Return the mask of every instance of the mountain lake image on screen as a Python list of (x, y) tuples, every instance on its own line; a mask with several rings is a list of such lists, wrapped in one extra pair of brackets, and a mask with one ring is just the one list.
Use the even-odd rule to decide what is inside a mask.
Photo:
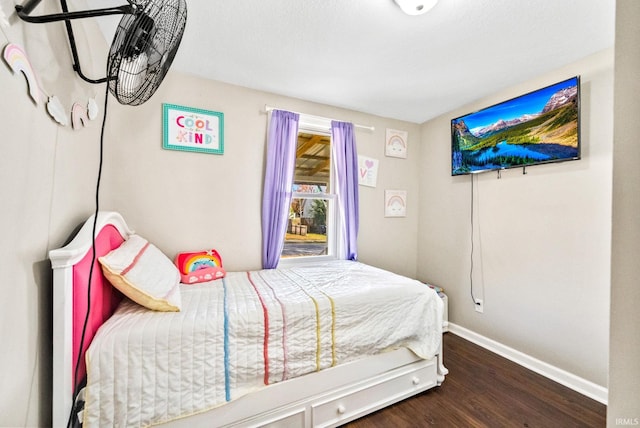
[(580, 80), (578, 76), (548, 86), (452, 120), (451, 125), (451, 155), (452, 175), (459, 175), (563, 161), (580, 159), (580, 133), (579, 129), (580, 105)]

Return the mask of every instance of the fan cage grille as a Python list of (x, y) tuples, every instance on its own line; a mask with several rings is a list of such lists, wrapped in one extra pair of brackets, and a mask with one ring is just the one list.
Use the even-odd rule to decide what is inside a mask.
[(164, 78), (177, 52), (185, 28), (187, 12), (185, 0), (151, 0), (131, 2), (138, 7), (137, 13), (124, 15), (119, 24), (110, 49), (107, 64), (107, 76), (110, 93), (122, 104), (135, 106), (146, 102), (155, 92)]

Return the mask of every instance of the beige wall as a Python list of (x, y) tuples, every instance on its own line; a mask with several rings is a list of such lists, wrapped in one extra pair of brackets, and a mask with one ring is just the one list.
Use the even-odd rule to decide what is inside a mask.
[[(356, 130), (358, 153), (380, 160), (377, 188), (360, 187), (361, 219), (359, 250), (360, 260), (411, 276), (416, 274), (418, 203), (418, 159), (420, 126), (177, 74), (170, 72), (161, 89), (143, 106), (125, 108), (109, 97), (104, 149), (105, 155), (100, 208), (121, 211), (132, 227), (162, 248), (171, 258), (177, 251), (217, 247), (229, 270), (254, 269), (261, 266), (260, 212), (267, 115), (264, 104), (376, 127), (374, 131)], [(93, 212), (95, 182), (97, 174), (101, 117), (78, 131), (58, 125), (47, 115), (44, 105), (36, 107), (28, 97), (24, 77), (14, 75), (4, 64), (0, 66), (0, 116), (5, 133), (0, 161), (0, 195), (3, 201), (0, 222), (5, 226), (0, 247), (0, 271), (2, 275), (3, 309), (0, 313), (0, 334), (4, 351), (0, 355), (0, 426), (49, 426), (51, 407), (51, 275), (47, 252), (64, 244), (73, 230)], [(82, 82), (72, 71), (67, 39), (62, 24), (36, 25), (17, 22), (14, 15), (10, 27), (0, 32), (1, 47), (10, 42), (24, 46), (47, 94), (58, 96), (69, 111), (74, 101), (85, 102), (94, 95), (103, 113), (104, 85), (95, 86)], [(223, 112), (225, 116), (225, 152), (222, 156), (162, 150), (161, 105), (165, 102)], [(102, 77), (107, 46), (90, 20), (74, 23), (83, 70), (89, 77)], [(407, 160), (384, 157), (384, 140), (386, 127), (409, 131), (409, 156)], [(408, 190), (407, 218), (384, 218), (384, 189)], [(5, 12), (14, 7), (1, 0)], [(46, 7), (40, 5), (38, 12), (47, 13)]]
[[(607, 386), (608, 357), (609, 287), (612, 151), (613, 51), (609, 50), (458, 109), (423, 124), (420, 182), (418, 277), (444, 287), (449, 296), (449, 314), (452, 322), (601, 386)], [(474, 176), (474, 257), (473, 280), (475, 297), (484, 299), (484, 314), (476, 313), (470, 294), (471, 210), (471, 176), (450, 177), (450, 119), (570, 77), (581, 74), (581, 125), (582, 157), (580, 161), (530, 167), (525, 176), (520, 168), (503, 171), (499, 180), (496, 173), (486, 173)]]
[[(416, 273), (416, 262), (418, 207), (418, 177), (419, 125), (387, 119), (321, 105), (171, 72), (160, 90), (148, 103), (134, 109), (112, 104), (108, 127), (109, 139), (106, 150), (105, 177), (105, 207), (120, 211), (138, 232), (148, 237), (172, 257), (178, 251), (214, 247), (220, 251), (226, 268), (233, 270), (253, 269), (261, 267), (261, 199), (264, 168), (267, 117), (265, 105), (372, 126), (374, 131), (356, 129), (358, 153), (380, 160), (377, 188), (359, 186), (361, 214), (359, 248), (359, 260), (412, 276)], [(162, 149), (161, 103), (170, 103), (224, 113), (224, 155), (217, 155), (174, 151)], [(385, 131), (387, 127), (409, 131), (408, 159), (384, 157)], [(384, 192), (386, 188), (408, 190), (408, 212), (406, 218), (384, 218)]]
[[(638, 170), (623, 159), (634, 159), (633, 130), (637, 103), (627, 85), (636, 84), (637, 55), (621, 60), (623, 50), (635, 53), (632, 17), (640, 15), (633, 0), (618, 1), (619, 12), (625, 15), (618, 33), (616, 132), (614, 190), (613, 268), (609, 263), (612, 186), (613, 85), (612, 52), (605, 52), (457, 110), (421, 126), (171, 73), (160, 90), (148, 103), (137, 108), (118, 106), (111, 97), (106, 132), (102, 208), (121, 211), (133, 227), (171, 255), (180, 250), (216, 246), (230, 269), (251, 269), (260, 266), (260, 210), (266, 123), (264, 104), (374, 126), (375, 132), (357, 130), (358, 153), (381, 160), (377, 188), (359, 187), (362, 217), (358, 251), (362, 261), (445, 286), (449, 295), (452, 321), (601, 385), (607, 385), (609, 314), (609, 276), (612, 272), (610, 424), (617, 418), (637, 417), (638, 376), (637, 293), (633, 278), (638, 239), (629, 242), (638, 209), (632, 186)], [(29, 100), (24, 79), (0, 64), (0, 121), (5, 132), (0, 167), (0, 223), (5, 225), (0, 250), (4, 310), (0, 311), (0, 336), (5, 352), (0, 353), (0, 426), (48, 426), (50, 418), (51, 274), (46, 252), (63, 244), (80, 222), (91, 214), (98, 157), (99, 119), (77, 131), (54, 124), (41, 105), (37, 107)], [(485, 299), (485, 314), (475, 314), (468, 292), (470, 178), (449, 176), (449, 118), (576, 74), (583, 75), (583, 161), (530, 168), (526, 177), (518, 170), (504, 172), (499, 182), (493, 174), (478, 176), (476, 184), (476, 294)], [(1, 28), (0, 43), (20, 43), (28, 53), (45, 91), (58, 96), (66, 107), (95, 95), (102, 111), (103, 87), (86, 84), (74, 75), (62, 25), (26, 25), (12, 18), (10, 28)], [(161, 105), (164, 101), (225, 113), (225, 154), (221, 156), (166, 151), (161, 148)], [(103, 71), (106, 45), (90, 22), (74, 24), (85, 72), (97, 78)], [(409, 130), (409, 156), (406, 160), (384, 157), (384, 133), (386, 128)], [(384, 189), (408, 190), (408, 217), (393, 220), (383, 217)], [(0, 0), (5, 13), (13, 8), (13, 2)]]
[[(0, 222), (3, 226), (0, 244), (0, 288), (3, 298), (0, 313), (0, 338), (2, 345), (0, 356), (0, 426), (46, 426), (50, 424), (51, 400), (51, 273), (47, 250), (63, 244), (79, 221), (90, 215), (93, 204), (93, 184), (97, 162), (97, 140), (99, 136), (99, 124), (94, 121), (87, 128), (76, 131), (56, 124), (45, 111), (46, 94), (38, 107), (29, 99), (26, 81), (21, 74), (15, 76), (5, 62), (0, 59), (0, 126), (3, 130), (0, 164)], [(86, 103), (89, 97), (97, 96), (98, 104), (102, 100), (101, 91), (77, 79), (72, 71), (70, 53), (63, 25), (38, 25), (21, 23), (14, 14), (9, 28), (0, 28), (0, 46), (3, 50), (8, 43), (18, 44), (25, 50), (37, 74), (44, 93), (57, 96), (68, 113), (74, 101)], [(87, 74), (99, 77), (104, 74), (104, 61), (92, 56), (105, 47), (104, 40), (91, 36), (96, 31), (90, 26), (76, 25), (79, 50), (82, 54), (83, 69)], [(54, 12), (57, 4), (51, 3), (38, 8), (39, 13)], [(8, 16), (15, 3), (3, 0), (0, 4)], [(87, 48), (90, 42), (94, 52)]]
[(640, 425), (640, 288), (637, 281), (640, 276), (640, 265), (637, 258), (640, 253), (640, 225), (639, 221), (640, 203), (640, 170), (637, 165), (640, 158), (640, 145), (638, 145), (640, 106), (638, 99), (640, 92), (638, 73), (640, 69), (640, 53), (638, 49), (640, 30), (637, 24), (640, 17), (640, 3), (635, 0), (618, 0), (616, 6), (615, 103), (614, 107), (615, 121), (613, 159), (613, 213), (610, 350), (610, 377), (609, 402), (607, 426)]

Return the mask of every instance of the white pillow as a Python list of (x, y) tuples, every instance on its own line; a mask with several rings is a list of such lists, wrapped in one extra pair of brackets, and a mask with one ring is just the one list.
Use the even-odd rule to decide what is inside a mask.
[(181, 298), (179, 286), (180, 274), (174, 264), (156, 247), (138, 235), (131, 235), (121, 246), (108, 254), (98, 259), (102, 266), (103, 273), (110, 283), (133, 301), (152, 310), (163, 311), (181, 311)]

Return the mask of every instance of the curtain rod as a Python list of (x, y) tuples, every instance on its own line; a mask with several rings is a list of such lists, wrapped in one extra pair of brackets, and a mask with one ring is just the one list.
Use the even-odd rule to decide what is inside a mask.
[[(308, 118), (326, 121), (337, 120), (335, 119), (334, 119), (318, 116), (311, 115), (304, 113), (297, 112), (293, 111), (270, 106), (269, 105), (265, 105), (265, 110), (267, 113), (275, 109), (281, 110), (288, 111), (299, 114), (299, 115), (308, 117)], [(375, 127), (371, 126), (364, 125), (354, 124), (354, 127), (364, 129), (371, 131), (375, 131)]]

